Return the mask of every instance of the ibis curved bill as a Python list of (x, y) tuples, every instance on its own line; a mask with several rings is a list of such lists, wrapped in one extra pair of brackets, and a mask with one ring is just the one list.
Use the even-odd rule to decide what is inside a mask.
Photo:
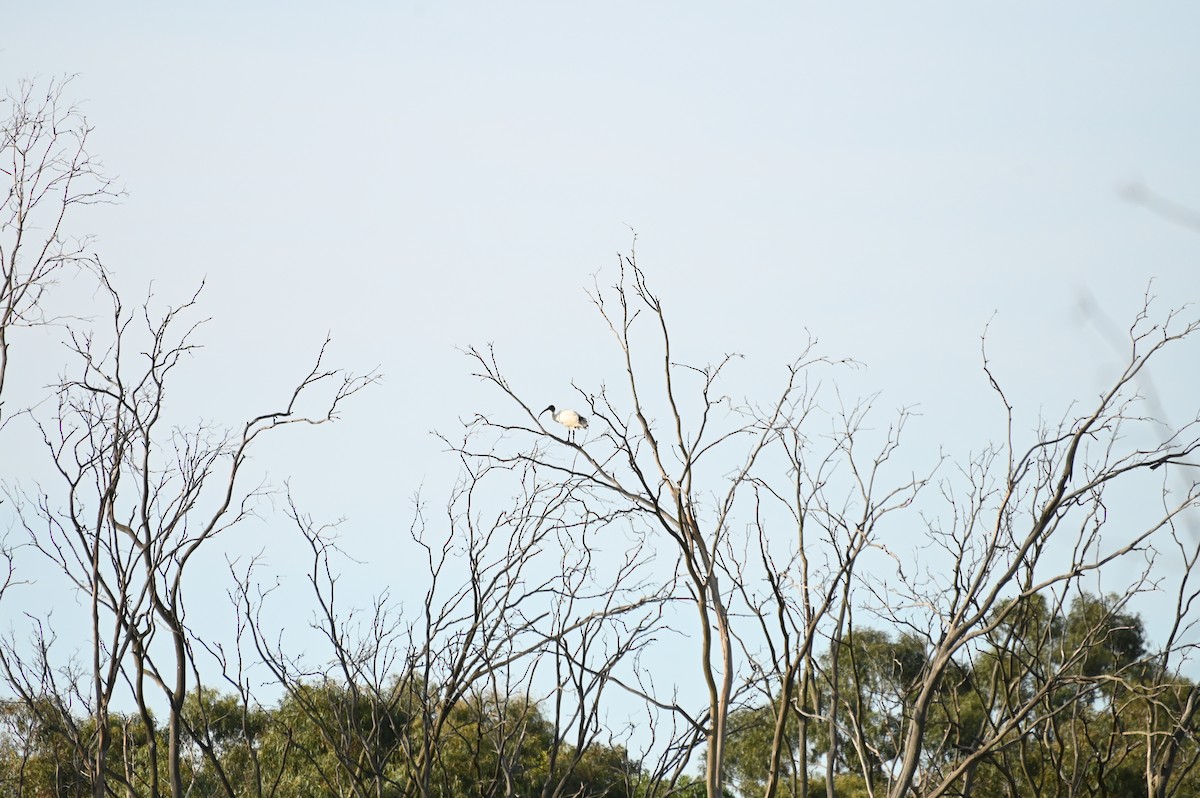
[(567, 428), (568, 432), (568, 440), (572, 440), (575, 431), (579, 429), (586, 429), (588, 426), (588, 419), (574, 410), (565, 408), (558, 411), (553, 403), (539, 413), (539, 416), (547, 412), (551, 413), (553, 420)]

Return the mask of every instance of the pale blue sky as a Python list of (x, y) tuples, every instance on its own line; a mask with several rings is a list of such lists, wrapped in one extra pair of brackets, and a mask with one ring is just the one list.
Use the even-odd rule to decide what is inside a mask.
[[(458, 418), (497, 407), (454, 347), (492, 342), (531, 404), (566, 403), (571, 381), (590, 388), (617, 378), (604, 330), (582, 291), (639, 234), (639, 259), (668, 306), (681, 356), (700, 363), (734, 350), (749, 357), (728, 388), (740, 397), (769, 394), (808, 328), (832, 355), (856, 357), (870, 367), (847, 382), (850, 393), (883, 390), (882, 406), (920, 405), (913, 456), (977, 448), (1002, 433), (979, 366), (979, 335), (990, 318), (996, 367), (1029, 424), (1043, 406), (1057, 418), (1067, 397), (1089, 398), (1111, 373), (1114, 357), (1077, 309), (1084, 294), (1124, 325), (1152, 276), (1164, 306), (1200, 300), (1200, 236), (1119, 199), (1118, 187), (1135, 179), (1180, 202), (1200, 208), (1200, 6), (1193, 3), (828, 4), (616, 3), (291, 3), (113, 4), (48, 2), (6, 8), (0, 40), (0, 83), (11, 89), (21, 77), (79, 73), (71, 88), (96, 126), (94, 149), (129, 190), (128, 200), (79, 220), (132, 297), (153, 280), (163, 300), (181, 299), (205, 276), (204, 312), (213, 318), (178, 408), (232, 423), (281, 394), (330, 330), (337, 363), (382, 368), (387, 382), (348, 408), (341, 427), (278, 437), (259, 456), (276, 481), (291, 474), (300, 496), (321, 517), (349, 516), (349, 549), (384, 553), (406, 523), (406, 499), (420, 484), (437, 501), (456, 468), (428, 431), (456, 432)], [(14, 354), (29, 386), (58, 368), (50, 338)], [(1200, 391), (1194, 363), (1154, 378), (1187, 399)], [(14, 473), (12, 447), (0, 455), (4, 477)]]

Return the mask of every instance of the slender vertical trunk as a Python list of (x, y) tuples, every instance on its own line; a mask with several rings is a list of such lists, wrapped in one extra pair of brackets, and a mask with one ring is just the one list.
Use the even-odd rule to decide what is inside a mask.
[[(808, 742), (808, 728), (810, 715), (806, 714), (801, 716), (798, 721), (798, 736), (797, 743), (799, 760), (798, 767), (800, 782), (799, 798), (808, 798), (809, 791), (807, 746)], [(811, 654), (806, 654), (801, 687), (801, 704), (806, 710), (810, 705), (809, 700), (813, 693), (812, 688), (812, 669)]]
[(1153, 757), (1155, 761), (1148, 761), (1147, 773), (1148, 793), (1152, 798), (1166, 798), (1169, 784), (1179, 750), (1185, 736), (1184, 731), (1190, 727), (1200, 705), (1197, 701), (1197, 688), (1192, 687), (1177, 720), (1175, 731), (1161, 742), (1164, 748), (1160, 749), (1157, 756), (1151, 753), (1155, 747), (1151, 745), (1147, 746), (1148, 758)]
[(721, 598), (715, 574), (710, 574), (708, 582), (710, 600), (715, 611), (715, 619), (721, 655), (722, 670), (720, 687), (712, 707), (712, 729), (709, 740), (709, 753), (707, 765), (707, 788), (708, 798), (721, 798), (723, 794), (723, 766), (727, 733), (728, 715), (733, 683), (733, 665), (732, 642), (729, 627), (728, 613)]
[[(795, 482), (795, 500), (798, 521), (797, 532), (797, 546), (801, 567), (801, 590), (803, 615), (807, 639), (797, 641), (803, 651), (803, 661), (800, 667), (802, 674), (800, 693), (801, 708), (807, 709), (810, 705), (810, 698), (814, 699), (811, 705), (815, 708), (816, 702), (814, 694), (812, 676), (814, 668), (811, 640), (815, 626), (813, 619), (814, 614), (810, 591), (809, 565), (805, 538), (806, 518), (801, 488), (799, 463), (797, 459), (797, 478)], [(800, 798), (808, 798), (809, 789), (807, 748), (809, 719), (813, 713), (801, 713), (798, 722), (798, 767), (801, 789), (792, 793)]]
[(107, 798), (107, 789), (105, 765), (111, 741), (108, 726), (107, 698), (102, 677), (102, 652), (100, 622), (100, 527), (98, 523), (91, 544), (91, 603), (93, 682), (95, 706), (94, 713), (94, 720), (96, 727), (96, 742), (93, 787), (93, 798)]
[(184, 632), (177, 618), (173, 617), (171, 625), (176, 659), (176, 669), (174, 691), (170, 698), (170, 712), (168, 720), (169, 742), (169, 751), (168, 774), (171, 787), (172, 798), (185, 798), (181, 769), (182, 746), (181, 731), (181, 719), (184, 702), (187, 692), (187, 653)]
[(767, 784), (764, 794), (765, 798), (775, 798), (777, 793), (781, 767), (780, 767), (784, 746), (787, 740), (786, 729), (791, 704), (796, 687), (795, 683), (801, 660), (798, 656), (785, 672), (778, 701), (768, 765)]
[[(733, 654), (728, 612), (721, 597), (719, 580), (715, 571), (714, 556), (708, 549), (700, 533), (699, 526), (678, 493), (676, 498), (680, 521), (684, 563), (695, 589), (695, 600), (700, 620), (702, 646), (701, 655), (701, 668), (709, 694), (710, 727), (707, 737), (706, 775), (705, 780), (707, 798), (723, 798), (723, 766), (727, 733), (727, 720), (733, 680)], [(722, 671), (719, 685), (712, 661), (713, 626), (717, 632)]]
[(159, 760), (158, 747), (158, 735), (145, 693), (146, 653), (138, 634), (132, 633), (132, 641), (135, 669), (135, 699), (140, 717), (146, 734), (148, 780), (149, 784), (149, 795), (157, 797), (160, 793), (158, 764)]
[(977, 766), (977, 762), (973, 762), (968, 768), (965, 774), (961, 796), (964, 798), (971, 798), (973, 790), (975, 773)]
[(848, 601), (848, 578), (835, 629), (831, 638), (830, 649), (830, 691), (828, 715), (828, 746), (826, 766), (826, 788), (828, 798), (835, 798), (835, 786), (834, 779), (838, 747), (838, 732), (837, 725), (840, 700), (839, 659)]

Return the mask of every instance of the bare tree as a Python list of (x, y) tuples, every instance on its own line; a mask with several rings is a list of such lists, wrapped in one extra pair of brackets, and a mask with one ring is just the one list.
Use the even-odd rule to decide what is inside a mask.
[[(731, 714), (757, 697), (770, 705), (773, 731), (764, 764), (766, 795), (774, 795), (790, 768), (793, 794), (806, 794), (809, 751), (816, 744), (825, 753), (826, 794), (835, 794), (835, 775), (851, 753), (868, 793), (941, 795), (960, 787), (980, 761), (1065, 721), (1112, 676), (1081, 671), (1111, 639), (1111, 621), (1137, 595), (1157, 589), (1156, 552), (1200, 496), (1194, 480), (1177, 493), (1153, 487), (1153, 470), (1187, 464), (1199, 445), (1197, 419), (1163, 430), (1142, 408), (1137, 381), (1152, 359), (1193, 335), (1199, 325), (1172, 313), (1155, 322), (1149, 300), (1130, 331), (1129, 361), (1090, 411), (1044, 427), (1024, 445), (1008, 400), (985, 357), (985, 371), (1007, 415), (1004, 446), (990, 448), (941, 479), (938, 492), (924, 492), (938, 463), (920, 475), (896, 462), (906, 412), (881, 435), (870, 430), (871, 400), (829, 410), (810, 381), (815, 366), (830, 362), (805, 352), (789, 371), (784, 387), (768, 404), (733, 403), (719, 387), (731, 357), (705, 368), (676, 362), (664, 310), (632, 256), (622, 259), (616, 286), (592, 295), (617, 344), (623, 387), (578, 391), (590, 420), (586, 435), (560, 435), (543, 425), (536, 408), (505, 376), (493, 352), (470, 350), (478, 374), (510, 401), (518, 420), (476, 419), (499, 445), (462, 449), (469, 456), (499, 463), (529, 463), (656, 527), (675, 551), (684, 595), (696, 609), (697, 672), (708, 698), (704, 712), (687, 712), (668, 696), (643, 692), (647, 705), (686, 721), (704, 737), (708, 794), (721, 794)], [(1085, 579), (1102, 581), (1141, 560), (1139, 571), (1119, 578), (1119, 597), (1106, 612), (1084, 618), (1069, 636), (1019, 621), (1038, 607), (1065, 617), (1085, 593)], [(1163, 512), (1119, 536), (1107, 526), (1108, 498), (1120, 485), (1164, 497)], [(1191, 727), (1195, 699), (1168, 701), (1175, 733), (1156, 732), (1148, 779), (1171, 770), (1172, 752)], [(864, 616), (903, 632), (906, 662), (888, 670), (862, 648)], [(970, 695), (988, 720), (967, 736), (959, 720), (948, 720)], [(1193, 592), (1183, 591), (1176, 608), (1181, 629), (1192, 623)], [(701, 740), (683, 734), (673, 750), (691, 752)], [(1166, 649), (1186, 653), (1175, 634)]]
[[(47, 294), (65, 269), (97, 265), (93, 257), (86, 252), (90, 238), (71, 234), (69, 222), (78, 206), (115, 201), (120, 195), (87, 147), (92, 128), (79, 107), (65, 99), (69, 78), (48, 81), (24, 80), (1, 100), (6, 112), (0, 124), (0, 211), (0, 431), (14, 415), (4, 407), (15, 330), (54, 322), (54, 316), (47, 303)], [(15, 580), (13, 545), (5, 538), (0, 541), (0, 599)]]
[[(1200, 767), (1200, 746), (1193, 745), (1199, 724), (1197, 714), (1200, 709), (1200, 687), (1185, 677), (1184, 671), (1195, 652), (1194, 634), (1199, 621), (1194, 609), (1200, 596), (1200, 586), (1196, 582), (1197, 567), (1200, 563), (1200, 525), (1193, 516), (1176, 524), (1172, 518), (1164, 528), (1170, 539), (1162, 545), (1166, 557), (1174, 557), (1180, 569), (1174, 589), (1166, 595), (1172, 599), (1170, 628), (1166, 639), (1150, 661), (1153, 679), (1124, 679), (1121, 686), (1128, 688), (1128, 693), (1144, 703), (1146, 710), (1141, 716), (1144, 725), (1136, 731), (1145, 738), (1145, 774), (1149, 798), (1165, 798), (1182, 793), (1179, 786), (1183, 776)], [(1184, 489), (1189, 495), (1197, 492), (1194, 477), (1189, 490), (1184, 476)]]
[[(790, 413), (804, 404), (804, 381), (812, 366), (830, 362), (806, 352), (789, 368), (783, 389), (766, 407), (736, 405), (720, 388), (720, 379), (735, 356), (724, 356), (715, 366), (694, 367), (675, 361), (663, 304), (650, 290), (633, 256), (620, 259), (618, 283), (609, 291), (596, 290), (591, 298), (613, 334), (624, 373), (622, 390), (602, 385), (596, 394), (580, 393), (594, 419), (586, 442), (558, 435), (542, 425), (531, 404), (506, 380), (493, 354), (471, 350), (478, 375), (513, 401), (524, 422), (504, 423), (481, 417), (476, 424), (530, 445), (511, 451), (469, 450), (471, 456), (534, 463), (546, 471), (585, 485), (614, 506), (648, 521), (672, 543), (686, 596), (696, 611), (697, 665), (707, 697), (705, 711), (687, 714), (675, 702), (644, 694), (651, 704), (687, 717), (684, 736), (673, 748), (688, 754), (703, 742), (706, 753), (706, 790), (710, 796), (721, 796), (725, 781), (723, 768), (730, 713), (748, 682), (735, 654), (740, 644), (731, 603), (745, 593), (741, 563), (743, 539), (736, 514), (742, 503), (753, 504), (763, 483), (756, 474), (767, 453), (781, 438)], [(867, 537), (855, 526), (841, 527), (858, 541), (859, 550)], [(639, 319), (644, 315), (652, 343), (642, 341)], [(793, 677), (799, 665), (787, 664), (782, 669)], [(823, 614), (833, 598), (820, 601)], [(798, 652), (811, 644), (810, 632)], [(843, 569), (853, 568), (853, 553)]]
[(0, 426), (5, 422), (3, 403), (13, 329), (52, 322), (47, 313), (46, 294), (64, 269), (74, 266), (96, 266), (94, 257), (88, 254), (89, 237), (69, 235), (68, 220), (78, 206), (114, 201), (119, 194), (87, 147), (92, 129), (80, 109), (63, 98), (70, 80), (54, 80), (42, 86), (39, 81), (25, 80), (5, 100), (9, 111), (0, 126), (0, 192), (5, 195), (0, 205)]
[[(145, 790), (151, 795), (186, 793), (181, 766), (186, 744), (182, 712), (195, 672), (192, 639), (187, 623), (187, 568), (201, 548), (251, 513), (263, 487), (241, 488), (248, 452), (264, 433), (296, 423), (320, 424), (334, 419), (343, 403), (373, 380), (325, 368), (323, 346), (313, 366), (278, 409), (254, 416), (235, 431), (226, 431), (204, 422), (191, 428), (168, 427), (166, 395), (177, 369), (193, 351), (197, 323), (185, 320), (195, 309), (196, 297), (154, 319), (148, 307), (129, 313), (105, 273), (99, 275), (112, 307), (110, 338), (106, 343), (90, 332), (71, 330), (71, 349), (78, 363), (78, 373), (59, 384), (57, 413), (37, 425), (60, 478), (63, 492), (16, 493), (13, 497), (31, 545), (57, 566), (89, 604), (91, 640), (88, 701), (95, 731), (95, 741), (76, 740), (89, 748), (94, 795), (105, 796), (108, 778), (126, 778), (108, 766), (111, 737), (109, 709), (118, 688), (126, 684), (136, 703), (148, 746)], [(160, 731), (151, 709), (154, 690), (167, 700), (165, 753), (159, 750)], [(11, 643), (3, 654), (11, 682), (18, 682), (20, 650)], [(329, 385), (314, 413), (304, 410), (312, 394)], [(165, 760), (169, 787), (158, 785), (158, 763)], [(139, 337), (137, 321), (145, 325)]]
[[(662, 303), (632, 255), (619, 259), (617, 282), (590, 295), (615, 344), (617, 382), (576, 388), (588, 424), (563, 435), (504, 374), (493, 351), (469, 350), (475, 373), (498, 392), (507, 410), (474, 419), (463, 441), (448, 442), (464, 468), (442, 520), (429, 524), (420, 506), (410, 537), (423, 565), (421, 599), (411, 612), (383, 593), (365, 611), (345, 607), (335, 530), (315, 524), (291, 501), (291, 517), (310, 556), (314, 623), (327, 657), (299, 656), (268, 622), (270, 591), (257, 583), (259, 562), (232, 565), (239, 632), (233, 648), (201, 637), (188, 624), (197, 554), (251, 513), (263, 486), (246, 488), (246, 455), (269, 430), (296, 423), (322, 424), (371, 380), (324, 367), (325, 347), (284, 404), (233, 429), (169, 424), (165, 389), (193, 349), (195, 297), (156, 316), (148, 305), (129, 313), (100, 263), (65, 227), (72, 208), (116, 197), (85, 145), (90, 128), (54, 82), (43, 95), (29, 82), (13, 97), (0, 148), (8, 187), (0, 218), (0, 402), (13, 329), (54, 321), (45, 293), (65, 267), (90, 266), (112, 308), (107, 332), (76, 323), (69, 335), (76, 370), (56, 388), (57, 410), (37, 421), (59, 483), (8, 494), (31, 545), (59, 568), (87, 604), (90, 638), (87, 663), (64, 660), (47, 618), (30, 612), (31, 641), (0, 641), (0, 666), (17, 702), (9, 728), (53, 728), (67, 759), (98, 797), (113, 793), (183, 796), (189, 757), (206, 759), (230, 798), (243, 790), (226, 771), (198, 654), (203, 648), (235, 691), (244, 739), (251, 740), (255, 702), (242, 652), (252, 650), (286, 694), (280, 713), (304, 720), (303, 730), (282, 728), (282, 755), (267, 771), (250, 741), (255, 796), (288, 793), (284, 761), (307, 763), (310, 779), (337, 794), (433, 796), (467, 771), (487, 796), (532, 791), (554, 798), (585, 792), (579, 779), (606, 737), (614, 752), (633, 722), (613, 719), (616, 693), (640, 702), (648, 742), (639, 760), (621, 754), (609, 762), (644, 798), (664, 798), (694, 786), (683, 771), (702, 754), (706, 793), (721, 797), (736, 770), (739, 788), (808, 798), (810, 773), (822, 769), (828, 798), (850, 777), (869, 795), (970, 795), (998, 785), (1011, 794), (1085, 795), (1126, 774), (1135, 758), (1151, 798), (1188, 793), (1200, 759), (1196, 736), (1200, 692), (1186, 677), (1199, 593), (1191, 573), (1200, 551), (1193, 526), (1200, 415), (1168, 425), (1139, 388), (1152, 363), (1194, 336), (1200, 324), (1174, 312), (1156, 317), (1150, 297), (1128, 332), (1126, 362), (1109, 387), (1087, 405), (1027, 433), (985, 352), (984, 371), (1005, 418), (1000, 441), (957, 463), (907, 467), (897, 458), (909, 413), (878, 426), (874, 398), (846, 403), (818, 379), (831, 362), (806, 343), (766, 401), (733, 398), (727, 385), (733, 354), (705, 366), (680, 362)], [(1154, 649), (1135, 634), (1134, 604), (1146, 594), (1171, 598), (1168, 639)], [(694, 638), (693, 667), (647, 668), (661, 639)], [(0, 597), (16, 580), (11, 550), (0, 545)], [(110, 707), (122, 689), (133, 698), (137, 716), (119, 719)], [(1137, 199), (1180, 221), (1181, 210), (1142, 194)], [(1184, 564), (1173, 583), (1162, 575), (1167, 555)], [(167, 703), (162, 718), (151, 711), (156, 695)], [(760, 746), (742, 745), (758, 726)]]
[[(598, 513), (584, 487), (539, 480), (535, 466), (464, 462), (464, 474), (447, 507), (443, 523), (432, 524), (419, 506), (410, 536), (424, 566), (424, 596), (414, 614), (393, 606), (385, 593), (363, 612), (339, 601), (338, 545), (333, 528), (318, 526), (293, 507), (293, 518), (312, 556), (308, 578), (315, 602), (313, 626), (329, 653), (323, 661), (291, 654), (289, 642), (272, 636), (265, 612), (271, 590), (257, 587), (254, 565), (241, 573), (239, 598), (256, 651), (316, 735), (296, 745), (326, 787), (361, 797), (392, 791), (423, 798), (444, 793), (451, 781), (471, 772), (478, 795), (511, 795), (534, 784), (546, 798), (568, 795), (577, 772), (602, 732), (603, 697), (616, 672), (635, 658), (656, 626), (666, 594), (646, 584), (642, 543), (635, 540), (614, 560), (613, 546), (598, 543), (601, 537), (621, 536), (622, 513)], [(543, 717), (539, 695), (547, 696), (551, 715)], [(545, 772), (529, 770), (533, 749), (540, 764)], [(507, 494), (513, 497), (496, 508), (491, 502)], [(603, 556), (605, 571), (593, 566)]]
[[(1180, 494), (1154, 487), (1153, 470), (1181, 462), (1200, 446), (1198, 418), (1171, 430), (1161, 444), (1157, 422), (1145, 415), (1137, 379), (1155, 357), (1193, 335), (1200, 325), (1170, 312), (1162, 322), (1153, 321), (1149, 299), (1130, 330), (1127, 364), (1089, 410), (1041, 429), (1031, 442), (1022, 445), (1011, 405), (985, 356), (985, 371), (1009, 420), (1005, 445), (984, 451), (960, 469), (961, 480), (946, 480), (941, 489), (947, 509), (928, 519), (921, 562), (900, 568), (885, 586), (890, 599), (874, 608), (895, 623), (921, 634), (928, 644), (928, 661), (912, 692), (902, 750), (888, 795), (900, 796), (914, 789), (926, 797), (947, 794), (975, 765), (1003, 747), (1047, 727), (1101, 686), (1079, 668), (1107, 638), (1110, 613), (1100, 613), (1068, 639), (1059, 635), (1050, 619), (1066, 615), (1069, 596), (1091, 580), (1115, 579), (1123, 587), (1113, 613), (1137, 594), (1157, 590), (1157, 548), (1200, 499), (1200, 489), (1193, 480)], [(929, 759), (932, 712), (949, 680), (967, 662), (971, 688), (986, 711), (971, 740), (957, 742), (940, 765)], [(1111, 529), (1108, 496), (1123, 485), (1160, 495), (1161, 512)], [(1190, 617), (1191, 608), (1182, 602), (1176, 607), (1181, 623)]]

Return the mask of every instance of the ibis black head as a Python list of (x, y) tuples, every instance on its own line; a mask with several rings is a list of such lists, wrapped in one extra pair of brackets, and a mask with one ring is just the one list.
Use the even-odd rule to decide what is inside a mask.
[(553, 415), (556, 411), (556, 407), (552, 404), (550, 405), (538, 414), (539, 416), (543, 414), (548, 411)]

